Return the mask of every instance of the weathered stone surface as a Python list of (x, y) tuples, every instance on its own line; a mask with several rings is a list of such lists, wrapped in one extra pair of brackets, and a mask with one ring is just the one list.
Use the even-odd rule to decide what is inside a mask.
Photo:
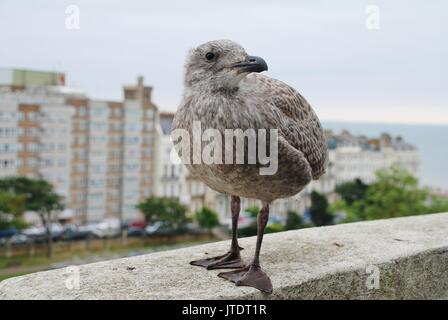
[[(448, 298), (448, 213), (439, 214), (346, 224), (266, 235), (261, 256), (262, 265), (271, 278), (274, 288), (273, 295), (265, 295), (252, 288), (239, 287), (216, 276), (219, 271), (210, 271), (189, 265), (189, 261), (203, 256), (223, 253), (228, 249), (229, 241), (215, 243), (80, 266), (80, 289), (66, 289), (66, 281), (70, 275), (63, 269), (41, 272), (9, 279), (0, 283), (0, 298), (5, 299), (248, 299), (271, 298), (298, 299), (363, 299)], [(240, 244), (246, 249), (241, 253), (246, 260), (251, 259), (254, 249), (255, 237), (241, 239)], [(375, 271), (379, 271), (379, 289), (375, 287)]]

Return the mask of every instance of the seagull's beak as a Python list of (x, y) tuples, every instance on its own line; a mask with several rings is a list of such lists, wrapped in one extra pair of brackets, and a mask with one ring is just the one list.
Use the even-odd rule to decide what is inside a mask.
[(267, 71), (268, 69), (267, 62), (266, 64), (265, 60), (260, 57), (254, 56), (248, 56), (245, 61), (240, 62), (233, 65), (232, 67), (235, 68), (241, 72), (257, 72)]

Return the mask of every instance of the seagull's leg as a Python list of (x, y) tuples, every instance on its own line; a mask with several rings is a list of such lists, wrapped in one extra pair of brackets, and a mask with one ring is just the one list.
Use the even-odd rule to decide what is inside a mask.
[(240, 268), (244, 266), (243, 262), (240, 255), (240, 250), (243, 250), (238, 246), (237, 229), (238, 219), (240, 211), (240, 197), (235, 196), (231, 196), (231, 202), (232, 224), (232, 240), (230, 249), (228, 253), (215, 257), (198, 260), (190, 262), (190, 264), (204, 267), (208, 269), (219, 269)]
[(269, 203), (263, 203), (263, 206), (258, 215), (257, 221), (258, 225), (257, 240), (254, 258), (250, 264), (243, 268), (233, 271), (220, 273), (218, 276), (233, 282), (238, 286), (248, 286), (253, 287), (263, 292), (272, 293), (272, 286), (270, 278), (267, 275), (260, 267), (259, 257), (264, 233), (269, 215)]

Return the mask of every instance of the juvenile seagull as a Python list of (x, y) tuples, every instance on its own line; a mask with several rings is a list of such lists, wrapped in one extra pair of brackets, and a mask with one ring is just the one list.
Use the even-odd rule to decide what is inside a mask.
[[(190, 51), (185, 64), (184, 93), (183, 100), (174, 118), (173, 129), (183, 129), (193, 135), (193, 121), (200, 121), (202, 131), (211, 128), (219, 130), (224, 138), (224, 129), (267, 129), (278, 129), (278, 169), (274, 175), (261, 175), (259, 170), (262, 165), (258, 162), (254, 164), (186, 164), (191, 174), (213, 189), (231, 196), (232, 231), (232, 240), (229, 252), (220, 256), (191, 262), (191, 264), (211, 269), (238, 268), (232, 271), (220, 273), (219, 276), (240, 285), (254, 287), (264, 292), (272, 293), (271, 280), (261, 268), (259, 258), (262, 241), (269, 214), (269, 205), (273, 200), (292, 196), (298, 193), (313, 179), (317, 179), (324, 173), (327, 160), (327, 148), (321, 124), (307, 101), (293, 88), (282, 82), (260, 74), (268, 69), (267, 64), (262, 58), (248, 55), (239, 44), (228, 40), (219, 40), (205, 43)], [(255, 254), (251, 263), (245, 266), (241, 259), (237, 236), (237, 225), (240, 208), (240, 197), (254, 198), (262, 201), (262, 207), (257, 218), (258, 230)]]

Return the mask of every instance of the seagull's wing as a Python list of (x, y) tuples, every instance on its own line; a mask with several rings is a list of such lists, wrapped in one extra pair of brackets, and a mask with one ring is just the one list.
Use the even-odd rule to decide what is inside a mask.
[(267, 102), (285, 116), (279, 120), (279, 129), (289, 144), (303, 153), (312, 169), (312, 175), (314, 179), (319, 178), (325, 171), (326, 164), (328, 160), (328, 155), (327, 146), (323, 130), (319, 120), (317, 116), (309, 104), (303, 96), (293, 88), (286, 84), (278, 80), (270, 78), (256, 73), (257, 89), (263, 91), (263, 96), (268, 97)]

